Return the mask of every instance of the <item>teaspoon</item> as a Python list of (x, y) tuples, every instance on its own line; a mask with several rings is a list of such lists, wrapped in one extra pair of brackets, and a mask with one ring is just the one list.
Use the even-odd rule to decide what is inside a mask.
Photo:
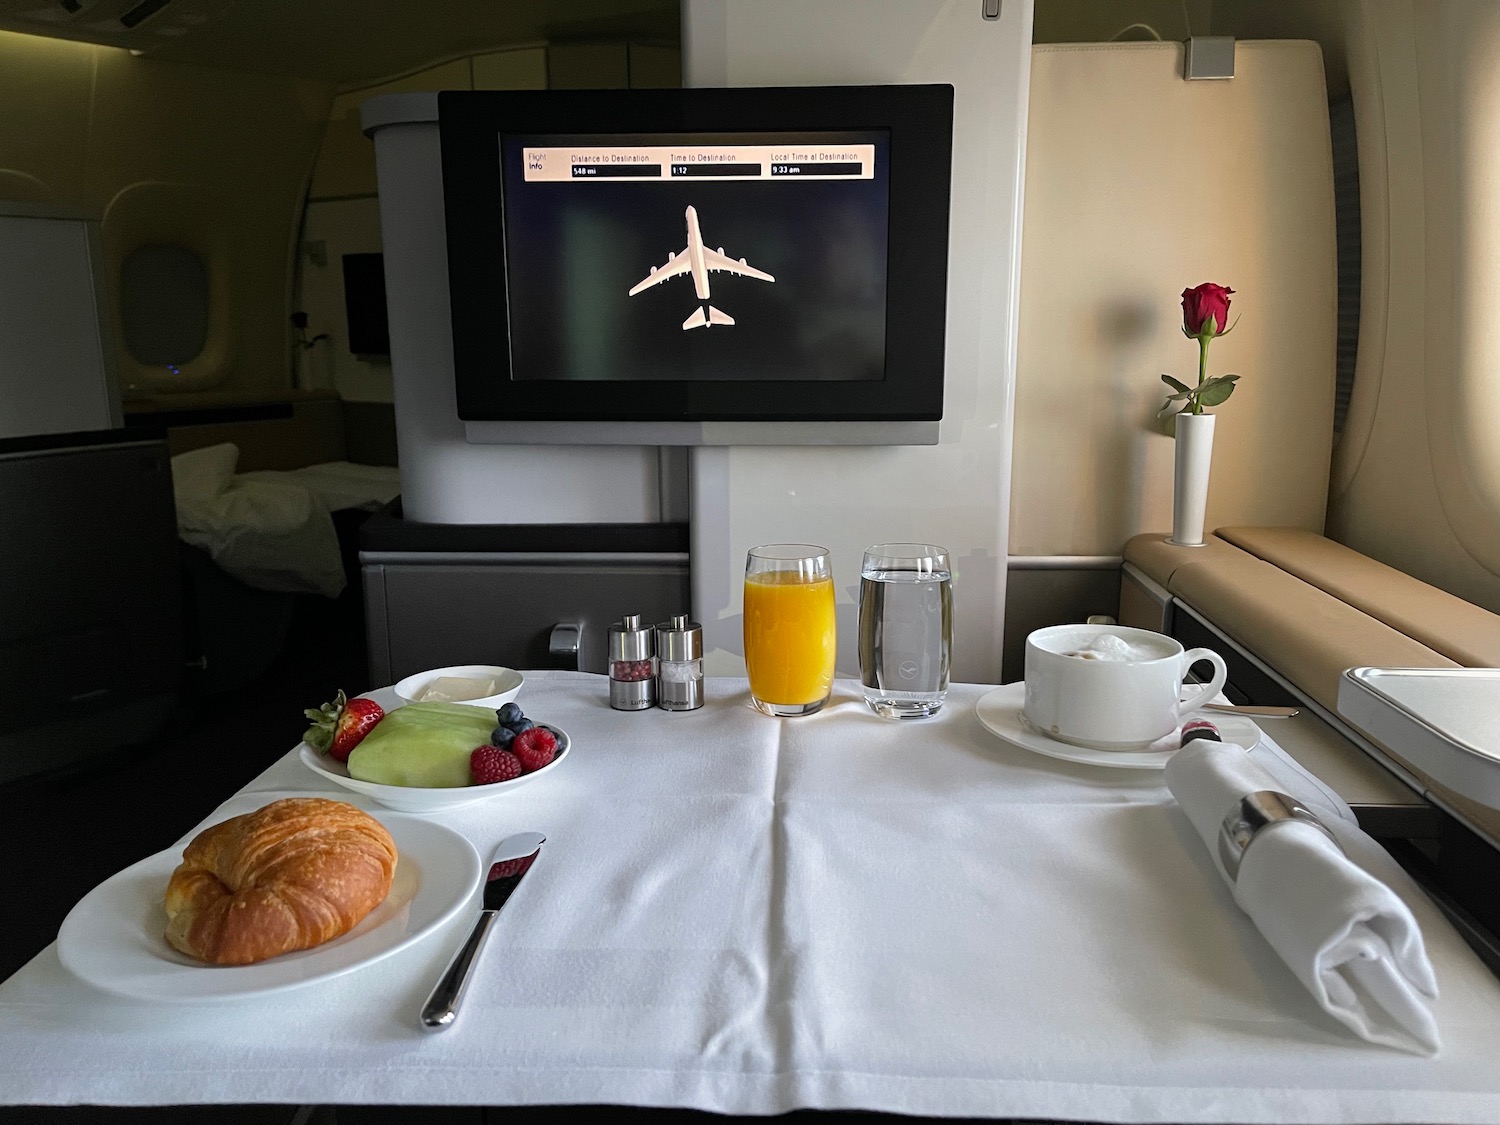
[(1238, 705), (1209, 703), (1202, 706), (1204, 710), (1238, 714), (1256, 717), (1293, 717), (1299, 715), (1301, 708), (1286, 706), (1252, 705)]

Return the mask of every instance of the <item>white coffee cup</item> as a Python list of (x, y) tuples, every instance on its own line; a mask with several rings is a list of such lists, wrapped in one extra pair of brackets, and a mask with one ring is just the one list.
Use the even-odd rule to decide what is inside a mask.
[[(1222, 656), (1206, 648), (1186, 649), (1172, 637), (1151, 631), (1109, 624), (1044, 627), (1028, 635), (1025, 648), (1023, 718), (1029, 725), (1056, 740), (1096, 749), (1127, 751), (1140, 749), (1175, 731), (1183, 717), (1211, 701), (1224, 686), (1228, 673)], [(1190, 694), (1183, 700), (1185, 679), (1191, 666), (1202, 659), (1212, 663), (1215, 670), (1211, 683), (1188, 687)]]

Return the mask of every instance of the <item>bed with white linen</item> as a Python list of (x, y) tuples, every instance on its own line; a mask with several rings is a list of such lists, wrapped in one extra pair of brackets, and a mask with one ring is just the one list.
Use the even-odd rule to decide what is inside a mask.
[(188, 545), (202, 549), (227, 573), (255, 589), (288, 593), (310, 593), (334, 598), (344, 589), (347, 579), (332, 512), (350, 509), (375, 510), (399, 494), (399, 474), (394, 467), (361, 465), (341, 460), (284, 471), (270, 470), (237, 473), (239, 450), (234, 443), (223, 443), (174, 455), (172, 467), (179, 536)]

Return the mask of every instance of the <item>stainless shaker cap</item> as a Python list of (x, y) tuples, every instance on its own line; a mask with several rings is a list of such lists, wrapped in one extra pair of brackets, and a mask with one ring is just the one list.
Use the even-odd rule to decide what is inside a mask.
[(701, 625), (688, 619), (687, 615), (673, 615), (669, 621), (656, 625), (657, 656), (663, 661), (679, 662), (702, 659), (703, 654), (703, 638)]
[(653, 657), (653, 629), (649, 626), (642, 626), (640, 614), (624, 615), (622, 621), (612, 624), (608, 631), (608, 662), (645, 660)]

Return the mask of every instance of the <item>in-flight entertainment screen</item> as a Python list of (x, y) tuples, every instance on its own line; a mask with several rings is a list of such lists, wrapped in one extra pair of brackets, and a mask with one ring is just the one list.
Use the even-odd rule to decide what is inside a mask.
[(581, 422), (931, 422), (943, 418), (953, 90), (945, 85), (577, 91), (449, 91), (437, 99), (456, 407), (464, 423)]
[(574, 137), (508, 135), (500, 137), (512, 378), (519, 380), (659, 380), (665, 371), (689, 380), (876, 380), (884, 378), (889, 214), (888, 133), (866, 131), (785, 135)]

